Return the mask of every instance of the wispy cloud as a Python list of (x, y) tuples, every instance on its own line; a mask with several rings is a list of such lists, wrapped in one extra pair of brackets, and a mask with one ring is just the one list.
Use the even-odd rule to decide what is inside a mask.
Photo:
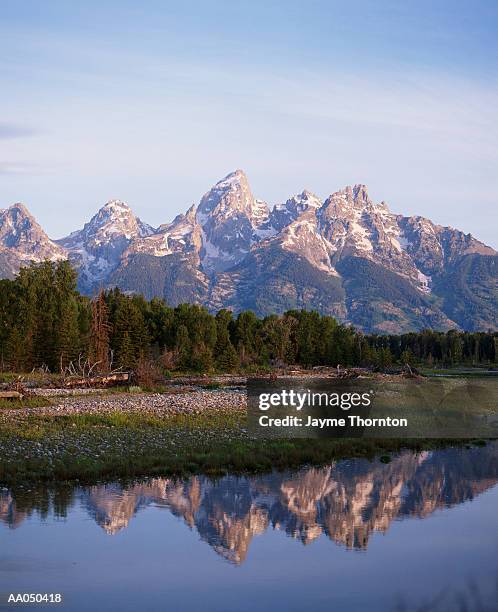
[(0, 139), (2, 140), (29, 137), (34, 135), (38, 132), (34, 128), (27, 126), (20, 125), (15, 123), (4, 122), (0, 122)]
[[(212, 3), (192, 14), (188, 9), (140, 8), (130, 0), (88, 1), (83, 7), (60, 3), (43, 13), (16, 9), (0, 26), (0, 81), (7, 94), (0, 99), (0, 170), (3, 200), (15, 201), (21, 197), (36, 206), (51, 232), (62, 234), (84, 222), (97, 202), (116, 196), (137, 203), (137, 212), (155, 226), (170, 220), (228, 171), (241, 166), (248, 172), (254, 193), (273, 204), (306, 187), (325, 197), (340, 187), (353, 182), (367, 183), (375, 199), (386, 199), (397, 213), (427, 215), (442, 224), (455, 225), (496, 245), (496, 229), (489, 220), (497, 205), (498, 82), (492, 65), (497, 49), (495, 32), (498, 13), (483, 2), (452, 12), (449, 0), (436, 7), (394, 3), (390, 0), (349, 3), (319, 1), (311, 8), (294, 2)], [(70, 201), (73, 215), (65, 214)]]

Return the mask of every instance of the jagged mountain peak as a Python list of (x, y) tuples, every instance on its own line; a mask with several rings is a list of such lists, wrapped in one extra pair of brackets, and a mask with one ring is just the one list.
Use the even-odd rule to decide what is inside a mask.
[(6, 209), (0, 210), (0, 239), (5, 243), (10, 237), (13, 246), (17, 244), (21, 241), (28, 239), (29, 232), (31, 239), (38, 239), (43, 238), (49, 241), (49, 238), (28, 209), (24, 204), (19, 202), (11, 205)]
[(122, 227), (125, 233), (130, 229), (136, 228), (140, 236), (144, 236), (149, 235), (155, 231), (153, 227), (145, 223), (138, 217), (134, 213), (130, 206), (124, 201), (117, 199), (111, 199), (97, 212), (93, 219), (97, 220), (104, 224), (108, 221), (112, 223), (117, 227)]
[(9, 212), (12, 214), (20, 213), (21, 215), (34, 219), (33, 215), (31, 214), (29, 210), (24, 203), (20, 202), (18, 202), (11, 205), (6, 209), (0, 211), (0, 213), (3, 212)]
[(312, 200), (319, 200), (318, 196), (313, 192), (307, 189), (305, 189), (297, 196), (303, 199)]
[(287, 201), (275, 205), (271, 212), (268, 224), (278, 233), (279, 232), (298, 219), (300, 215), (309, 211), (314, 214), (322, 207), (323, 203), (320, 198), (310, 191), (304, 189), (302, 192), (291, 197)]
[(108, 243), (120, 238), (130, 241), (135, 238), (149, 235), (155, 231), (151, 226), (142, 222), (133, 212), (129, 205), (123, 201), (118, 199), (113, 199), (105, 203), (82, 229), (74, 232), (67, 237), (61, 240), (62, 244), (93, 241), (96, 245), (104, 243)]
[(242, 170), (237, 170), (229, 174), (219, 181), (202, 197), (197, 211), (198, 219), (201, 224), (205, 221), (208, 215), (229, 215), (234, 212), (251, 213), (255, 201), (248, 182), (247, 177)]
[(352, 188), (352, 190), (353, 196), (355, 200), (361, 199), (361, 201), (367, 201), (369, 198), (368, 191), (368, 187), (364, 184), (355, 184)]
[(99, 219), (116, 219), (135, 218), (133, 211), (127, 203), (121, 200), (117, 199), (111, 199), (104, 204), (94, 216)]
[(57, 242), (69, 251), (69, 258), (79, 270), (79, 283), (81, 288), (86, 291), (90, 290), (109, 276), (118, 266), (125, 251), (133, 241), (153, 234), (156, 230), (136, 217), (131, 208), (123, 200), (113, 199), (106, 202), (82, 229), (72, 233), (67, 237)]
[(468, 329), (497, 328), (495, 280), (498, 261), (495, 251), (464, 232), (437, 224), (420, 216), (408, 217), (390, 212), (385, 202), (374, 202), (364, 184), (353, 184), (333, 193), (323, 201), (307, 188), (269, 210), (267, 203), (254, 197), (245, 172), (238, 169), (218, 181), (202, 198), (199, 203), (156, 230), (141, 222), (126, 202), (115, 198), (106, 202), (83, 228), (53, 244), (23, 204), (17, 203), (0, 212), (0, 276), (13, 276), (24, 262), (69, 257), (79, 275), (79, 288), (91, 294), (97, 286), (118, 286), (126, 290), (143, 292), (147, 297), (160, 296), (175, 305), (183, 301), (196, 301), (210, 308), (230, 307), (237, 311), (250, 308), (263, 315), (295, 308), (315, 308), (364, 329), (384, 333), (428, 327), (443, 329), (460, 326)]
[[(247, 176), (243, 170), (237, 169), (227, 175), (216, 183), (205, 195), (206, 196), (210, 194), (218, 194), (220, 195), (229, 193), (246, 192), (250, 192), (249, 182)], [(204, 200), (204, 197), (200, 202)]]
[(136, 223), (137, 220), (131, 208), (124, 202), (120, 200), (110, 200), (100, 208), (87, 225), (98, 226), (104, 226), (110, 222), (116, 224), (116, 226), (132, 225)]
[(241, 169), (237, 169), (228, 174), (214, 185), (212, 189), (223, 190), (232, 190), (236, 189), (241, 186), (248, 186), (248, 179), (246, 173)]
[(391, 225), (395, 222), (396, 216), (390, 212), (389, 208), (385, 201), (377, 203), (372, 200), (368, 192), (368, 188), (362, 184), (357, 184), (353, 186), (348, 186), (338, 191), (333, 193), (325, 200), (320, 214), (322, 218), (335, 219), (343, 221), (357, 221), (370, 219), (371, 222), (379, 222)]
[(111, 198), (104, 204), (102, 208), (121, 209), (126, 209), (131, 210), (130, 206), (124, 201), (118, 198)]
[(254, 198), (245, 173), (241, 170), (236, 170), (225, 177), (203, 196), (196, 211), (196, 222), (200, 227), (200, 236), (202, 244), (200, 255), (203, 270), (212, 272), (224, 270), (234, 265), (247, 255), (254, 240), (258, 240), (258, 229), (266, 223), (270, 213), (266, 202)]
[(3, 227), (4, 233), (8, 230), (18, 232), (25, 231), (30, 228), (36, 229), (36, 231), (42, 233), (46, 236), (45, 233), (25, 204), (19, 202), (11, 205), (5, 209), (0, 209), (0, 226)]
[(185, 214), (185, 218), (191, 223), (195, 223), (196, 214), (197, 210), (197, 206), (196, 204), (192, 204), (188, 209)]
[(274, 210), (300, 211), (302, 211), (310, 207), (319, 208), (322, 204), (321, 199), (309, 190), (303, 190), (303, 191), (292, 196), (284, 202), (279, 203), (274, 206)]
[(326, 199), (326, 204), (332, 202), (338, 204), (344, 205), (349, 208), (354, 208), (360, 210), (367, 208), (387, 208), (386, 203), (375, 204), (370, 197), (367, 186), (363, 184), (356, 184), (354, 185), (349, 185), (340, 190), (333, 193)]
[(302, 212), (308, 209), (316, 209), (321, 207), (323, 203), (321, 199), (312, 192), (307, 190), (303, 190), (302, 192), (298, 194), (291, 197), (284, 205), (288, 210), (293, 209), (297, 212)]
[(40, 262), (45, 259), (58, 260), (66, 257), (65, 251), (52, 241), (49, 238), (25, 205), (21, 203), (16, 203), (0, 211), (0, 269), (3, 276), (13, 276), (21, 266), (31, 261)]
[(118, 211), (131, 211), (131, 209), (127, 203), (119, 199), (109, 199), (101, 208), (101, 210)]

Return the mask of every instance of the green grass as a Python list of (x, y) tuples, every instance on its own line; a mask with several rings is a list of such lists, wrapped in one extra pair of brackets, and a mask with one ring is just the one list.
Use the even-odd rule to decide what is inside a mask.
[(498, 373), (497, 368), (498, 368), (498, 364), (486, 366), (482, 365), (478, 366), (454, 366), (446, 368), (429, 368), (421, 367), (419, 370), (421, 374), (428, 377), (438, 375), (460, 377), (465, 378), (474, 377), (491, 376)]
[(406, 448), (419, 451), (449, 445), (455, 442), (432, 440), (303, 439), (256, 440), (249, 438), (245, 430), (246, 418), (244, 412), (220, 411), (204, 415), (179, 415), (166, 418), (119, 412), (102, 415), (83, 415), (47, 417), (37, 416), (5, 420), (0, 423), (0, 483), (10, 485), (25, 482), (39, 482), (76, 480), (88, 482), (106, 478), (122, 478), (161, 475), (184, 475), (192, 473), (219, 475), (226, 473), (249, 473), (288, 469), (310, 464), (317, 465), (344, 458), (363, 457), (371, 459), (378, 455), (386, 462), (390, 455)]
[(0, 398), (0, 410), (7, 409), (15, 409), (28, 408), (49, 406), (53, 404), (48, 398), (40, 396), (34, 396), (32, 397), (26, 397), (22, 399), (10, 399)]
[(29, 380), (31, 382), (41, 384), (47, 384), (47, 382), (56, 383), (61, 379), (60, 374), (40, 372), (0, 372), (0, 383), (9, 383), (20, 379), (25, 381)]

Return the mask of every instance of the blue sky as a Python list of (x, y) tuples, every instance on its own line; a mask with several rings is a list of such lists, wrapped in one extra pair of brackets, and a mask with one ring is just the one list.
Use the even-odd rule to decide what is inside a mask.
[(394, 212), (425, 215), (440, 223), (464, 229), (497, 248), (498, 155), (498, 2), (307, 1), (261, 2), (74, 1), (1, 0), (0, 13), (0, 208), (23, 200), (54, 239), (78, 228), (109, 198), (124, 198), (144, 220), (155, 225), (169, 221), (198, 199), (217, 180), (239, 166), (247, 172), (255, 195), (274, 203), (306, 188), (324, 197), (347, 184), (366, 182), (374, 199), (387, 201)]

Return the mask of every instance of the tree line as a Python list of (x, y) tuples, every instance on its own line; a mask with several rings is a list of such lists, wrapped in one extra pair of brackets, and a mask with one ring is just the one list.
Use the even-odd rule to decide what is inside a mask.
[(494, 332), (440, 332), (429, 330), (398, 335), (367, 335), (315, 311), (290, 310), (281, 315), (270, 315), (259, 319), (251, 310), (235, 315), (224, 309), (212, 314), (204, 307), (193, 304), (181, 304), (173, 308), (157, 297), (149, 301), (140, 295), (128, 295), (117, 289), (101, 291), (92, 299), (77, 293), (77, 275), (67, 261), (45, 262), (23, 267), (14, 280), (0, 280), (0, 367), (4, 370), (21, 372), (43, 367), (53, 372), (63, 371), (83, 359), (101, 373), (115, 369), (133, 369), (146, 359), (164, 371), (228, 372), (244, 369), (293, 364), (308, 367), (324, 365), (364, 366), (384, 368), (398, 364), (445, 366), (460, 364), (494, 364), (498, 362), (498, 334)]

